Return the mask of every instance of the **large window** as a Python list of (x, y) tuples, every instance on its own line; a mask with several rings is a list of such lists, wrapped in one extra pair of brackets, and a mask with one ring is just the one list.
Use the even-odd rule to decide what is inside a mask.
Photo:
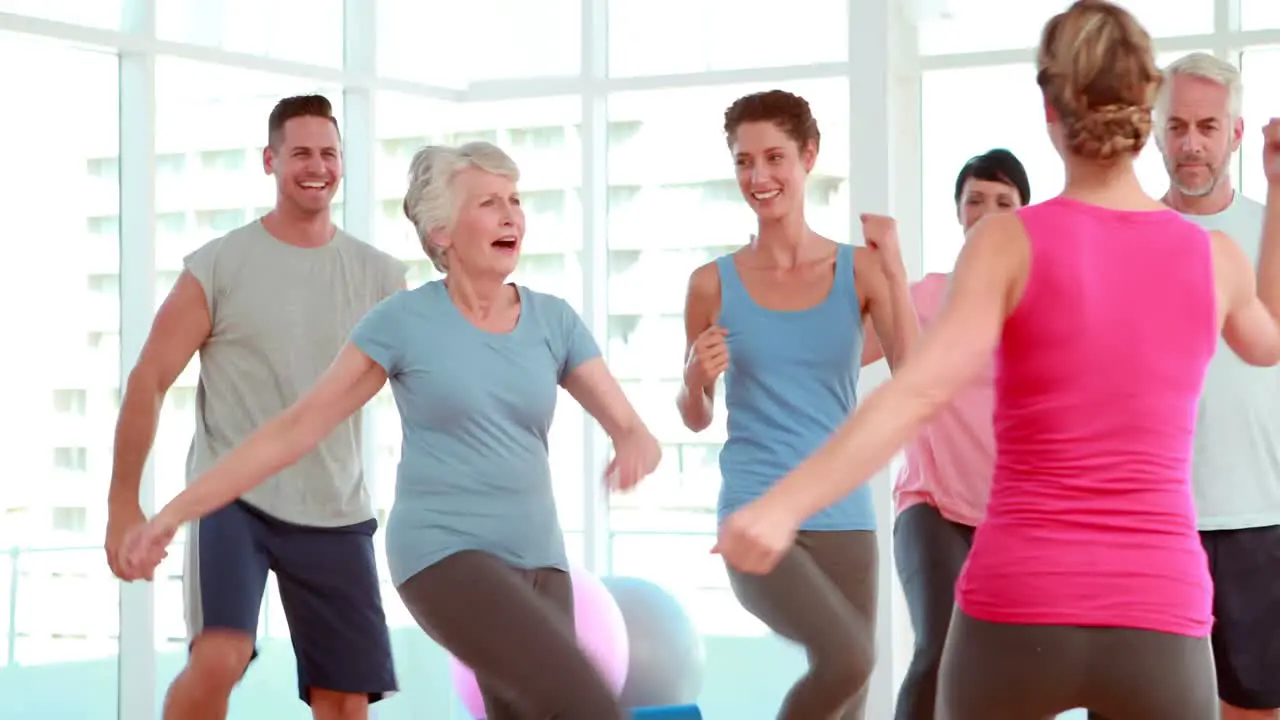
[[(919, 49), (922, 55), (940, 55), (1031, 48), (1039, 43), (1041, 32), (1046, 21), (1070, 5), (1064, 0), (1023, 0), (1011, 3), (1000, 0), (946, 0), (946, 2), (919, 2), (920, 6), (945, 6), (948, 12), (943, 15), (933, 15), (919, 24)], [(1207, 34), (1214, 31), (1214, 0), (1179, 0), (1176, 12), (1170, 12), (1167, 0), (1120, 0), (1116, 3), (1129, 9), (1154, 37)], [(1269, 0), (1257, 0), (1260, 6)]]
[(1280, 47), (1268, 47), (1246, 50), (1241, 61), (1242, 77), (1244, 88), (1243, 116), (1245, 120), (1244, 138), (1240, 150), (1240, 190), (1246, 195), (1260, 202), (1266, 202), (1267, 183), (1262, 161), (1262, 130), (1272, 118), (1280, 116), (1280, 97), (1274, 90), (1275, 79), (1280, 75)]
[[(921, 129), (922, 134), (923, 250), (924, 272), (950, 272), (964, 240), (954, 204), (955, 179), (965, 160), (999, 146), (1011, 150), (1027, 168), (1033, 202), (1040, 202), (1061, 192), (1064, 180), (1062, 162), (1048, 136), (1044, 112), (1043, 96), (1035, 82), (1035, 70), (1032, 64), (1023, 64), (928, 71), (922, 76)], [(1137, 164), (1138, 175), (1147, 191), (1158, 196), (1164, 193), (1168, 182), (1158, 148), (1153, 138), (1142, 151)], [(1184, 53), (1158, 56), (1158, 64), (1165, 65)]]
[[(846, 0), (792, 0), (781, 13), (777, 4), (760, 0), (701, 0), (693, 4), (684, 0), (601, 0), (608, 3), (609, 47), (609, 73), (614, 76), (639, 76), (783, 66), (846, 61), (848, 49), (848, 17)], [(661, 52), (655, 52), (655, 42), (660, 38)]]
[(157, 36), (161, 39), (215, 47), (225, 50), (331, 67), (341, 67), (343, 60), (343, 0), (195, 0), (162, 0), (155, 3)]
[(450, 0), (379, 0), (377, 7), (377, 68), (382, 75), (453, 87), (484, 80), (576, 75), (581, 65), (581, 0), (472, 0), (457, 2)]
[(1240, 6), (1241, 25), (1244, 30), (1259, 30), (1280, 28), (1280, 5), (1270, 0), (1239, 0)]
[(0, 13), (10, 13), (69, 23), (74, 23), (96, 27), (114, 29), (120, 27), (124, 0), (92, 0), (88, 3), (75, 0), (0, 0)]
[(118, 339), (120, 306), (117, 285), (101, 281), (119, 273), (119, 223), (117, 58), (109, 52), (83, 49), (59, 42), (0, 33), (0, 67), (39, 68), (40, 72), (7, 72), (0, 76), (0, 91), (7, 108), (0, 152), (10, 170), (0, 177), (10, 254), (0, 265), (0, 322), (6, 337), (0, 392), (11, 415), (0, 438), (5, 475), (0, 490), (0, 717), (71, 717), (99, 720), (114, 719), (117, 695), (118, 610), (116, 587), (100, 551), (106, 521), (105, 498), (112, 466), (112, 436), (119, 378)]
[[(611, 498), (612, 570), (619, 574), (649, 577), (681, 591), (704, 632), (738, 634), (759, 629), (729, 595), (722, 563), (708, 553), (715, 527), (715, 506), (720, 483), (718, 453), (725, 436), (723, 405), (711, 427), (697, 435), (685, 429), (673, 404), (681, 381), (684, 345), (683, 309), (689, 275), (695, 268), (746, 243), (756, 227), (753, 214), (740, 196), (722, 126), (723, 111), (740, 95), (767, 88), (742, 86), (622, 93), (611, 96), (608, 103), (608, 331), (604, 339), (613, 371), (664, 448), (664, 465), (634, 493)], [(822, 149), (808, 185), (807, 216), (814, 229), (840, 241), (848, 241), (850, 202), (848, 196), (848, 82), (835, 80), (786, 85), (809, 100), (822, 132)]]

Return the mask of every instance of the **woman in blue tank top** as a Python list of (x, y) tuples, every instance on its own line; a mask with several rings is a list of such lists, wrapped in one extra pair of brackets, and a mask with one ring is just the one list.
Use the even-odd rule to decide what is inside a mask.
[[(685, 315), (687, 338), (686, 367), (678, 404), (684, 424), (697, 433), (711, 424), (716, 379), (725, 374), (728, 438), (719, 457), (723, 481), (717, 510), (721, 520), (761, 495), (825, 441), (853, 410), (861, 354), (863, 317), (867, 314), (883, 343), (890, 368), (898, 366), (918, 329), (892, 219), (866, 215), (861, 220), (869, 249), (837, 243), (810, 230), (804, 216), (805, 183), (819, 150), (820, 132), (805, 99), (778, 90), (745, 96), (726, 110), (724, 126), (742, 194), (759, 219), (759, 230), (746, 247), (695, 270), (690, 279)], [(778, 715), (783, 720), (834, 718), (861, 720), (864, 716), (867, 681), (873, 665), (877, 562), (874, 515), (869, 488), (864, 487), (807, 520), (790, 554), (768, 575), (746, 575), (729, 568), (731, 586), (744, 607), (780, 635), (804, 646), (810, 659), (810, 671), (791, 689)]]

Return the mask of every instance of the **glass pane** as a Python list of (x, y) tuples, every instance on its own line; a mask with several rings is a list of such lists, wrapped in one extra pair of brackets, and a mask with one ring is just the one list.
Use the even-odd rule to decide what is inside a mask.
[[(1027, 168), (1033, 202), (1040, 202), (1061, 192), (1063, 181), (1062, 162), (1050, 142), (1045, 125), (1043, 97), (1035, 81), (1034, 65), (1026, 64), (928, 71), (922, 77), (921, 120), (922, 140), (923, 272), (950, 272), (965, 238), (957, 218), (954, 194), (956, 175), (970, 157), (999, 146), (1011, 150)], [(1150, 140), (1135, 165), (1146, 191), (1160, 197), (1166, 191), (1168, 182), (1156, 143)], [(1184, 53), (1156, 57), (1159, 65), (1168, 64)], [(981, 114), (954, 111), (964, 107), (983, 107)]]
[[(922, 21), (919, 26), (919, 50), (922, 55), (936, 55), (1027, 48), (1038, 46), (1043, 24), (1070, 4), (1064, 0), (1023, 0), (1011, 3), (1000, 0), (949, 0), (947, 4), (949, 12), (942, 17)], [(1214, 29), (1214, 0), (1180, 0), (1176, 12), (1170, 12), (1167, 0), (1121, 0), (1116, 3), (1127, 8), (1154, 38), (1213, 33)]]
[(1270, 0), (1240, 0), (1240, 8), (1242, 29), (1248, 31), (1280, 28), (1280, 4)]
[(0, 0), (0, 13), (10, 13), (43, 19), (77, 24), (109, 29), (120, 29), (123, 13), (123, 0)]
[(0, 395), (9, 407), (21, 409), (23, 428), (0, 433), (0, 448), (9, 481), (0, 484), (0, 660), (0, 717), (116, 720), (118, 683), (119, 583), (111, 576), (101, 550), (107, 518), (104, 504), (112, 467), (112, 438), (119, 387), (119, 294), (118, 61), (114, 54), (81, 49), (55, 41), (0, 32), (0, 67), (39, 68), (40, 72), (7, 72), (0, 76), (0, 93), (10, 108), (40, 108), (39, 112), (6, 112), (6, 131), (0, 134), (0, 154), (15, 171), (0, 176), (7, 233), (20, 240), (12, 260), (0, 264), (0, 323), (11, 338), (21, 338), (21, 346), (38, 350), (5, 353), (0, 376)]
[[(756, 227), (755, 217), (741, 197), (722, 127), (723, 110), (739, 97), (768, 86), (739, 86), (618, 93), (608, 100), (608, 275), (609, 311), (606, 350), (610, 365), (649, 427), (664, 445), (663, 466), (633, 493), (611, 497), (610, 526), (615, 531), (658, 533), (714, 533), (716, 498), (719, 486), (718, 452), (725, 437), (723, 404), (719, 406), (712, 426), (697, 435), (685, 429), (672, 405), (681, 380), (684, 342), (683, 309), (689, 274), (697, 267), (744, 244)], [(850, 231), (848, 82), (837, 79), (791, 84), (788, 88), (809, 100), (822, 132), (822, 151), (808, 183), (807, 218), (816, 231), (845, 242)], [(655, 545), (646, 554), (661, 559), (668, 572), (695, 578), (704, 576), (706, 547), (692, 553), (668, 554)], [(708, 603), (724, 599), (725, 606), (704, 616), (737, 612), (737, 603), (718, 591), (701, 597)], [(643, 536), (633, 542), (643, 545), (656, 536)], [(705, 577), (709, 585), (722, 581)]]
[(1243, 101), (1244, 133), (1240, 151), (1241, 158), (1240, 187), (1244, 194), (1260, 202), (1266, 202), (1267, 184), (1262, 162), (1262, 128), (1274, 117), (1280, 117), (1280, 95), (1274, 91), (1275, 78), (1280, 77), (1280, 47), (1247, 49), (1243, 54), (1241, 63), (1243, 84), (1245, 89)]
[[(848, 17), (846, 0), (791, 0), (780, 13), (777, 4), (760, 0), (702, 0), (694, 4), (683, 0), (608, 0), (609, 50), (609, 72), (614, 77), (655, 75), (798, 65), (825, 62), (842, 62), (848, 59)], [(767, 23), (767, 38), (761, 39), (762, 23)]]
[(450, 0), (377, 0), (377, 66), (379, 75), (455, 87), (482, 80), (578, 75), (581, 65), (581, 0), (470, 0), (456, 3)]
[(245, 53), (329, 67), (341, 67), (344, 55), (343, 35), (343, 0), (273, 0), (269, 3), (258, 0), (165, 0), (156, 3), (156, 31), (159, 39), (214, 47), (232, 52)]
[[(156, 249), (157, 301), (163, 300), (183, 269), (182, 258), (204, 244), (267, 213), (276, 203), (275, 179), (263, 171), (262, 151), (268, 139), (268, 115), (277, 101), (287, 96), (320, 92), (330, 99), (340, 119), (343, 99), (340, 90), (299, 79), (189, 61), (162, 55), (156, 60)], [(270, 582), (259, 627), (261, 655), (232, 699), (232, 717), (246, 717), (241, 713), (269, 713), (282, 718), (298, 717), (296, 693), (279, 691), (295, 685), (294, 660), (273, 577)], [(195, 428), (195, 400), (200, 361), (196, 358), (179, 377), (165, 398), (153, 453), (157, 507), (170, 500), (185, 485), (187, 455)], [(185, 662), (187, 638), (182, 588), (185, 529), (179, 532), (167, 559), (156, 572), (155, 626), (157, 655), (156, 691), (159, 700)]]

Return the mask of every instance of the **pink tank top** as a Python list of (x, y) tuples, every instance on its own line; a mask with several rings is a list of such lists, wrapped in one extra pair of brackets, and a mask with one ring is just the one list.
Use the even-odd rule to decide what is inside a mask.
[(1117, 212), (1060, 197), (1018, 211), (1031, 245), (1030, 277), (1019, 305), (1006, 322), (996, 360), (995, 434), (999, 451), (987, 513), (957, 586), (957, 604), (970, 617), (991, 622), (1137, 628), (1202, 638), (1210, 633), (1212, 589), (1205, 555), (1196, 528), (1189, 483), (1192, 440), (1198, 399), (1218, 335), (1210, 239), (1205, 231), (1171, 211)]
[[(905, 464), (895, 483), (894, 498), (897, 513), (922, 503), (935, 507), (943, 517), (953, 522), (973, 527), (981, 523), (990, 489), (995, 459), (995, 445), (992, 426), (994, 398), (994, 367), (989, 365), (974, 382), (964, 389), (904, 448)], [(922, 326), (929, 327), (941, 307), (949, 285), (949, 275), (931, 273), (912, 286), (912, 299)]]

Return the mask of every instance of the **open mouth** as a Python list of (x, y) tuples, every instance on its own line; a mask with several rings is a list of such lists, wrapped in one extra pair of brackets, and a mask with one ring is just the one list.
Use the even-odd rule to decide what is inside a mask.
[(771, 200), (777, 197), (781, 194), (781, 190), (772, 190), (765, 192), (753, 192), (752, 197), (758, 201), (766, 201)]
[(501, 252), (514, 253), (517, 248), (518, 244), (517, 240), (512, 237), (505, 237), (494, 241), (492, 245)]
[(306, 181), (298, 183), (300, 184), (298, 185), (306, 191), (313, 192), (324, 192), (329, 188), (330, 184), (324, 181)]

